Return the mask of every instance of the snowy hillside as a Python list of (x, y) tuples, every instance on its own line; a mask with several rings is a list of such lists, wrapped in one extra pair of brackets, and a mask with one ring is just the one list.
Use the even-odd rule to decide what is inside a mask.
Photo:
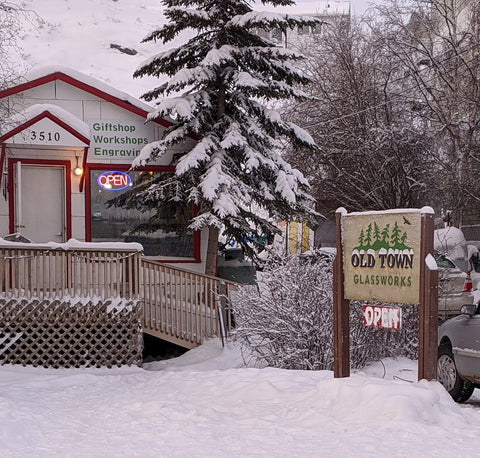
[[(18, 32), (19, 44), (22, 49), (22, 55), (15, 58), (22, 73), (43, 66), (60, 65), (70, 67), (102, 81), (137, 98), (142, 94), (156, 86), (160, 81), (149, 78), (134, 79), (132, 75), (141, 62), (160, 50), (181, 44), (187, 37), (179, 37), (168, 45), (147, 43), (142, 44), (141, 40), (165, 21), (160, 0), (17, 0), (28, 11), (23, 23), (23, 29)], [(330, 3), (325, 1), (309, 0), (300, 0), (295, 7), (277, 9), (291, 14), (312, 13), (325, 11)], [(254, 8), (260, 10), (272, 10), (272, 6), (259, 3)], [(343, 9), (347, 2), (337, 2), (330, 5), (338, 9), (339, 3)]]
[(159, 81), (144, 79), (133, 79), (132, 74), (140, 63), (160, 49), (160, 44), (154, 45), (140, 43), (144, 36), (164, 21), (161, 4), (157, 0), (25, 0), (21, 4), (29, 11), (24, 21), (24, 29), (19, 32), (19, 42), (23, 55), (19, 60), (19, 67), (27, 71), (46, 65), (63, 65), (90, 75), (136, 97), (155, 86)]

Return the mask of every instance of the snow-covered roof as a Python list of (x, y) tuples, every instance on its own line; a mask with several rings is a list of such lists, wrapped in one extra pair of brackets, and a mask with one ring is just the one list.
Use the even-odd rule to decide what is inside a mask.
[(46, 112), (51, 114), (87, 139), (90, 137), (90, 129), (88, 125), (71, 113), (56, 105), (52, 104), (35, 104), (28, 107), (24, 110), (10, 117), (7, 123), (10, 126), (14, 128), (22, 124), (28, 123), (30, 121)]
[[(145, 103), (128, 94), (113, 87), (97, 79), (71, 68), (63, 66), (45, 66), (30, 72), (25, 76), (23, 82), (0, 91), (0, 99), (29, 90), (33, 88), (56, 80), (60, 80), (77, 88), (80, 89), (130, 111), (138, 115), (145, 117), (154, 110), (153, 106)], [(172, 119), (158, 118), (153, 121), (166, 127), (172, 126)]]
[(57, 65), (53, 66), (45, 66), (34, 70), (26, 74), (25, 78), (27, 82), (38, 80), (57, 73), (61, 73), (70, 77), (86, 85), (94, 88), (112, 96), (120, 100), (130, 103), (130, 104), (148, 112), (153, 110), (152, 106), (139, 100), (134, 97), (107, 84), (97, 79), (87, 75), (72, 68), (64, 66)]

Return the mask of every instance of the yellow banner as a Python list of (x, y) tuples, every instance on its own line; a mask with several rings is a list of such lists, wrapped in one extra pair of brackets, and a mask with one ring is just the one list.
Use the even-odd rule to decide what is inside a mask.
[(292, 255), (297, 253), (298, 227), (298, 226), (297, 222), (293, 221), (292, 220), (289, 224), (288, 245), (289, 250), (288, 251), (289, 254)]

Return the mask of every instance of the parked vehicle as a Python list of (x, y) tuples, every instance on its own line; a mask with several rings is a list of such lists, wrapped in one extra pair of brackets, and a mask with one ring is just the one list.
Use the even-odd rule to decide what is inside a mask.
[(465, 272), (469, 271), (468, 258), (468, 246), (463, 233), (460, 229), (452, 226), (434, 230), (434, 248), (435, 252), (444, 255), (456, 265), (461, 270)]
[(472, 279), (473, 285), (473, 289), (480, 289), (480, 254), (477, 247), (469, 245), (470, 253), (469, 259), (470, 267), (470, 275)]
[(448, 320), (439, 327), (438, 340), (437, 378), (456, 402), (464, 402), (470, 398), (475, 388), (480, 387), (480, 306), (476, 304), (462, 306), (461, 314)]
[(444, 255), (437, 253), (434, 256), (438, 267), (439, 275), (438, 313), (440, 319), (445, 319), (450, 316), (457, 315), (463, 305), (473, 304), (474, 298), (472, 291), (473, 287), (470, 275), (458, 268), (451, 259)]

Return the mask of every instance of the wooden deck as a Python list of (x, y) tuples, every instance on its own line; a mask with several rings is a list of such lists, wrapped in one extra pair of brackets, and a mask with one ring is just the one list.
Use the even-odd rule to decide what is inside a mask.
[(46, 246), (11, 243), (0, 247), (0, 296), (4, 298), (24, 298), (32, 300), (52, 299), (73, 300), (84, 297), (105, 300), (126, 299), (139, 301), (143, 304), (142, 325), (143, 332), (187, 348), (198, 346), (208, 337), (223, 336), (229, 332), (232, 322), (228, 302), (238, 285), (232, 282), (146, 260), (137, 250), (117, 249), (112, 250), (89, 248), (83, 243), (81, 248), (55, 248)]

